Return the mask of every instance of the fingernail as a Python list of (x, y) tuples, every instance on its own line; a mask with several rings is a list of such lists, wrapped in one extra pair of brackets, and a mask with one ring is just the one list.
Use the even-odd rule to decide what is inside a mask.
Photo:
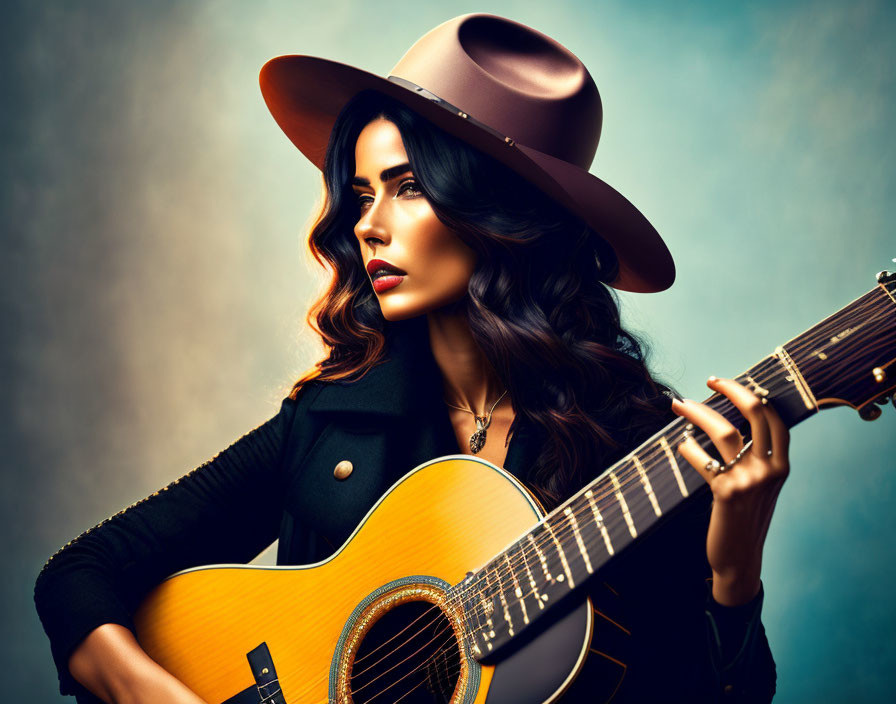
[(708, 377), (708, 383), (711, 383), (716, 381), (719, 379), (715, 376), (713, 375)]

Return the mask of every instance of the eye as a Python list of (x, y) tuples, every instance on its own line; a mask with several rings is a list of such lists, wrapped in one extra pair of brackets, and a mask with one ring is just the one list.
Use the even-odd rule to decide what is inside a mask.
[(407, 179), (401, 183), (398, 190), (398, 194), (409, 193), (413, 196), (422, 195), (422, 191), (418, 188), (416, 182), (412, 179)]
[[(397, 190), (397, 195), (402, 195), (407, 194), (411, 197), (415, 197), (423, 195), (422, 191), (418, 187), (414, 179), (408, 179), (402, 181)], [(356, 201), (359, 208), (362, 212), (374, 201), (374, 198), (368, 194), (362, 194), (356, 195)]]
[(373, 201), (372, 197), (366, 194), (361, 194), (357, 196), (357, 203), (360, 209), (362, 210)]

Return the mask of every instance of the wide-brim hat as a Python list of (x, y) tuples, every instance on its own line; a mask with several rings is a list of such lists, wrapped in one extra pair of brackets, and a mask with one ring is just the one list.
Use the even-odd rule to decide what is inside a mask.
[(343, 63), (307, 55), (283, 55), (265, 62), (258, 76), (264, 100), (277, 123), (300, 151), (321, 170), (332, 128), (343, 106), (360, 91), (371, 88), (398, 100), (444, 130), (505, 164), (580, 218), (612, 247), (619, 261), (618, 276), (609, 284), (617, 289), (639, 292), (656, 292), (670, 287), (675, 278), (675, 267), (669, 249), (643, 214), (615, 189), (589, 172), (597, 147), (602, 126), (602, 106), (597, 87), (583, 63), (557, 41), (521, 23), (490, 14), (472, 13), (450, 19), (418, 38), (385, 78)]

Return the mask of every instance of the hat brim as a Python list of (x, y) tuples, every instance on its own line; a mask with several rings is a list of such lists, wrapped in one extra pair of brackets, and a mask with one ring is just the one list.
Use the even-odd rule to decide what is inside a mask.
[(259, 79), (262, 95), (274, 119), (295, 146), (322, 171), (330, 134), (338, 114), (347, 102), (361, 90), (375, 89), (403, 103), (436, 125), (503, 163), (582, 219), (613, 248), (619, 261), (618, 275), (610, 285), (616, 289), (645, 293), (662, 291), (672, 285), (676, 274), (673, 259), (663, 240), (642, 213), (610, 185), (578, 166), (518, 143), (510, 144), (452, 111), (415, 92), (375, 74), (335, 61), (305, 55), (286, 55), (270, 59), (261, 69)]

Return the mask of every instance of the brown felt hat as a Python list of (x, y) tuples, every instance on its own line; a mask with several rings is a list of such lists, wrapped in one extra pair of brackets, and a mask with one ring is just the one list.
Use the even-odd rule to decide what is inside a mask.
[(578, 216), (610, 244), (619, 259), (619, 273), (611, 286), (626, 291), (655, 292), (670, 287), (676, 274), (671, 255), (658, 233), (638, 209), (608, 184), (588, 172), (599, 141), (602, 122), (602, 106), (597, 87), (583, 63), (557, 41), (525, 25), (495, 15), (474, 13), (452, 18), (429, 31), (413, 44), (385, 78), (336, 61), (304, 55), (277, 56), (264, 64), (259, 77), (263, 97), (274, 118), (293, 143), (313, 163), (322, 170), (330, 133), (341, 108), (358, 92), (371, 88), (393, 97), (448, 132), (502, 162)]

